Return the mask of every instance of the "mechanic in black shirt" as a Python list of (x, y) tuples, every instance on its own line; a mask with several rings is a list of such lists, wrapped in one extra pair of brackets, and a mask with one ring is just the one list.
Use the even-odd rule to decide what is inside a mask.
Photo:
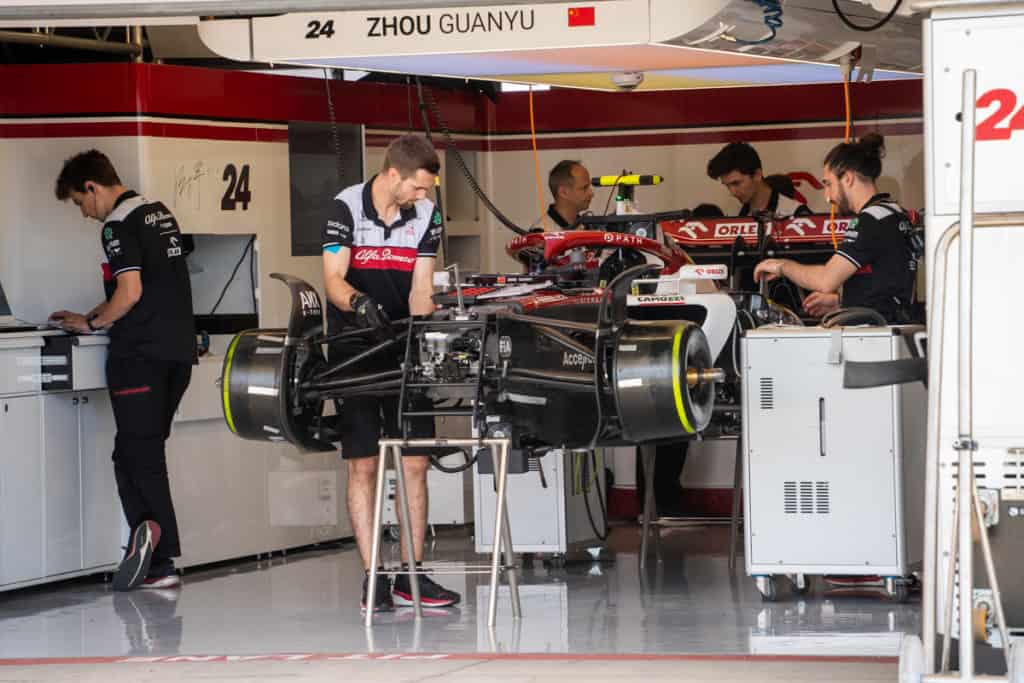
[(123, 186), (109, 158), (94, 149), (67, 159), (58, 177), (55, 192), (60, 201), (71, 199), (85, 217), (102, 221), (101, 242), (108, 261), (107, 299), (84, 315), (63, 310), (49, 316), (68, 331), (84, 334), (107, 329), (110, 337), (106, 373), (116, 427), (113, 461), (118, 491), (125, 517), (132, 531), (131, 540), (112, 582), (115, 590), (179, 587), (180, 583), (172, 558), (180, 556), (179, 536), (166, 465), (165, 442), (170, 433), (172, 419), (190, 379), (195, 353), (195, 335), (190, 281), (181, 245), (182, 236), (176, 221), (164, 204), (147, 200)]
[(811, 214), (810, 208), (784, 193), (765, 178), (760, 157), (752, 146), (744, 142), (734, 142), (724, 146), (707, 164), (707, 175), (712, 179), (719, 180), (736, 200), (741, 201), (741, 207), (737, 216), (751, 216), (764, 212), (774, 218), (784, 218)]
[(824, 265), (808, 265), (785, 259), (765, 259), (755, 267), (755, 279), (785, 276), (799, 286), (813, 292), (804, 299), (804, 308), (809, 314), (818, 317), (838, 308), (840, 304), (838, 289), (843, 288), (842, 307), (867, 307), (875, 310), (892, 323), (906, 322), (911, 301), (916, 263), (916, 255), (911, 243), (911, 225), (907, 214), (886, 194), (878, 192), (876, 181), (881, 172), (881, 160), (884, 155), (884, 138), (872, 132), (858, 141), (836, 145), (825, 158), (823, 181), (829, 201), (836, 205), (840, 214), (857, 214), (835, 255)]
[[(323, 227), (323, 263), (328, 306), (328, 329), (331, 334), (346, 326), (376, 328), (381, 335), (390, 334), (390, 321), (434, 312), (432, 275), (443, 228), (440, 212), (425, 195), (434, 184), (440, 165), (434, 146), (421, 135), (407, 134), (389, 144), (381, 171), (367, 182), (346, 188), (335, 198), (331, 216)], [(377, 468), (378, 440), (382, 437), (401, 437), (397, 398), (358, 397), (345, 399), (341, 407), (341, 454), (348, 466), (348, 510), (365, 570), (369, 571), (373, 535), (373, 503)], [(421, 562), (427, 521), (427, 455), (403, 452), (402, 464), (406, 479), (416, 563)], [(407, 574), (397, 575), (393, 588), (387, 575), (378, 574), (373, 611), (392, 610), (395, 604), (413, 605), (411, 583)], [(418, 574), (422, 604), (444, 608), (459, 603), (459, 594), (441, 587), (426, 574)], [(404, 346), (398, 346), (394, 355), (380, 354), (359, 365), (353, 372), (375, 372), (399, 369)], [(434, 437), (434, 418), (411, 418), (409, 436), (413, 438)], [(363, 582), (362, 609), (366, 609), (368, 573)], [(401, 541), (403, 558), (410, 557), (403, 534)], [(330, 349), (332, 359), (346, 350), (335, 346)]]
[(588, 210), (594, 194), (590, 173), (579, 161), (569, 160), (562, 160), (555, 165), (549, 173), (548, 185), (554, 201), (548, 208), (544, 216), (538, 218), (531, 226), (530, 231), (534, 232), (571, 230), (577, 227), (581, 215)]

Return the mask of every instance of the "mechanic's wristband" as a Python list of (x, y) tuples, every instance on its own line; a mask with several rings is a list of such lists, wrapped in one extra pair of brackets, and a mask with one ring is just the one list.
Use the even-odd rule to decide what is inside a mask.
[(349, 298), (348, 302), (349, 308), (353, 311), (355, 311), (355, 301), (362, 293), (358, 291), (353, 291)]
[(96, 331), (101, 328), (94, 327), (92, 322), (95, 318), (97, 316), (93, 316), (86, 319), (87, 326), (90, 331)]

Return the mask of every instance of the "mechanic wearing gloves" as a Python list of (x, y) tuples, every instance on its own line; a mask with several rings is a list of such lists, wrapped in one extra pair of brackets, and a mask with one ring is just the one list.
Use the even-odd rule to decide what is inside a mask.
[(823, 181), (829, 201), (836, 205), (839, 214), (856, 215), (835, 255), (824, 265), (805, 265), (786, 259), (765, 259), (755, 267), (754, 278), (770, 280), (783, 276), (812, 293), (804, 299), (804, 310), (818, 318), (840, 307), (839, 287), (843, 288), (842, 307), (871, 307), (892, 323), (907, 322), (920, 246), (918, 238), (913, 234), (909, 217), (887, 194), (878, 192), (876, 181), (881, 172), (881, 160), (884, 155), (884, 140), (879, 134), (868, 134), (858, 141), (836, 145), (825, 158)]
[[(367, 182), (348, 187), (335, 197), (331, 217), (322, 228), (324, 276), (328, 303), (328, 334), (353, 326), (374, 329), (378, 340), (391, 335), (391, 321), (433, 313), (432, 282), (435, 260), (443, 229), (441, 214), (425, 194), (433, 187), (440, 165), (435, 149), (423, 136), (408, 133), (389, 144), (381, 171)], [(341, 407), (341, 454), (348, 464), (348, 509), (364, 567), (368, 572), (373, 536), (373, 504), (379, 437), (402, 437), (397, 418), (398, 398), (361, 397), (345, 399)], [(421, 562), (427, 517), (427, 456), (404, 454), (403, 467), (407, 484), (416, 562)], [(388, 575), (378, 574), (373, 610), (382, 611), (413, 604), (409, 575), (399, 574), (392, 585)], [(423, 605), (445, 608), (459, 603), (459, 594), (441, 587), (425, 574), (417, 574)], [(354, 372), (396, 370), (401, 364), (400, 344), (392, 358), (361, 363)], [(411, 419), (410, 438), (434, 437), (434, 418)], [(362, 608), (366, 609), (368, 575), (363, 581)], [(407, 561), (409, 553), (402, 535), (402, 558)], [(332, 357), (341, 351), (336, 345), (328, 349)]]

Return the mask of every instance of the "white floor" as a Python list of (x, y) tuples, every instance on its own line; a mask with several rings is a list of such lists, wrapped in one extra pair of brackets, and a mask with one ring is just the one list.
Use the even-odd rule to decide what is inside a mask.
[[(539, 561), (522, 572), (523, 619), (513, 622), (505, 594), (500, 596), (498, 626), (492, 631), (485, 626), (487, 577), (444, 576), (441, 582), (464, 595), (463, 605), (450, 610), (430, 610), (420, 623), (408, 608), (380, 616), (372, 630), (364, 629), (358, 609), (361, 575), (357, 554), (351, 546), (322, 549), (187, 573), (182, 590), (114, 593), (100, 579), (0, 594), (0, 681), (321, 680), (416, 681), (435, 678), (450, 680), (668, 680), (812, 680), (857, 681), (895, 680), (895, 659), (903, 632), (919, 631), (919, 606), (893, 603), (880, 594), (837, 595), (818, 582), (806, 596), (782, 594), (778, 603), (764, 604), (748, 576), (728, 571), (726, 529), (705, 527), (667, 531), (643, 574), (638, 570), (638, 533), (634, 527), (618, 527), (609, 542), (612, 561), (546, 568)], [(443, 562), (466, 558), (473, 545), (463, 529), (443, 534), (428, 559)]]

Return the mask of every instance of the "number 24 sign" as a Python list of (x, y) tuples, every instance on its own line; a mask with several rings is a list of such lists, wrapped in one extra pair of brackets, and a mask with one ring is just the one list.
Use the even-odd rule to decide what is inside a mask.
[(1018, 109), (1018, 97), (1014, 91), (1003, 88), (998, 88), (987, 91), (980, 96), (976, 103), (977, 109), (984, 109), (997, 104), (995, 111), (989, 114), (976, 127), (976, 140), (980, 141), (991, 140), (1009, 140), (1014, 131), (1024, 131), (1024, 104)]

